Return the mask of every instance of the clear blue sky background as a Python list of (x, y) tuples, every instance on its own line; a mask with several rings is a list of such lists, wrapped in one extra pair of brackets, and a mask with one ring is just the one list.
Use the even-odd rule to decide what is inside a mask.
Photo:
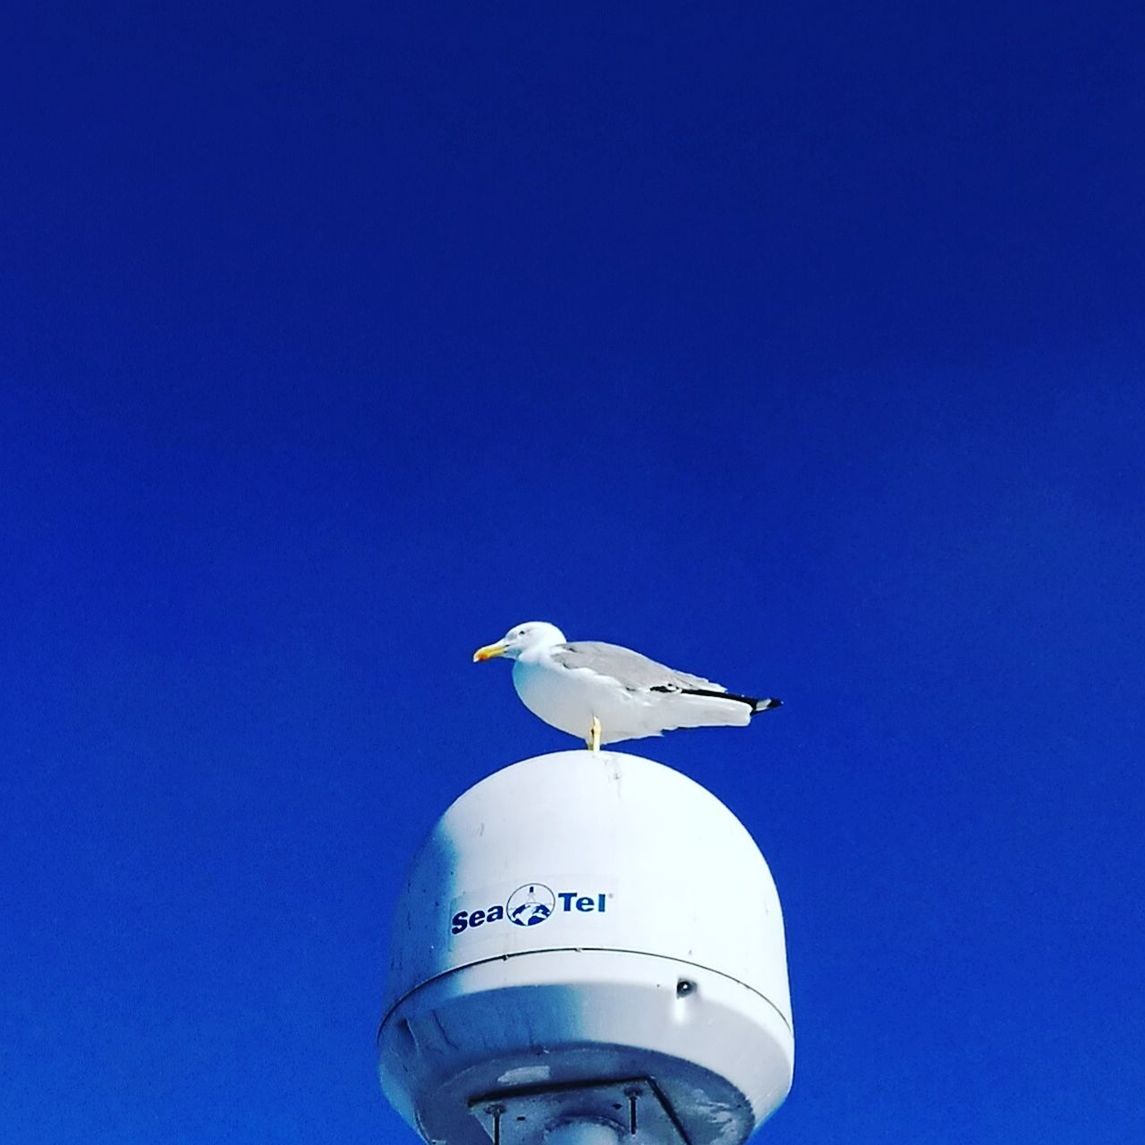
[(694, 731), (634, 746), (707, 784), (745, 822), (769, 857), (786, 909), (798, 1048), (796, 1087), (762, 1139), (784, 1143), (1122, 1142), (1142, 1139), (1145, 535), (1144, 119), (1140, 5), (1006, 3), (575, 6), (143, 4), (43, 4), (4, 18), (0, 147), (0, 605), (0, 1125), (20, 1143), (413, 1142), (372, 1076), (390, 914), (406, 861), (439, 812), (467, 786), (503, 763), (572, 743), (520, 708), (502, 665), (471, 666), (471, 651), (522, 619), (551, 619), (572, 637), (610, 639), (787, 704), (746, 731)]

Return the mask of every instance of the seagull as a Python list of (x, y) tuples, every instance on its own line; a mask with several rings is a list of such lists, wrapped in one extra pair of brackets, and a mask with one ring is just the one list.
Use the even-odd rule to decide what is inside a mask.
[(567, 642), (563, 632), (551, 623), (534, 621), (513, 626), (500, 641), (479, 648), (472, 657), (475, 663), (503, 656), (513, 661), (513, 683), (523, 704), (543, 721), (571, 735), (584, 738), (587, 747), (595, 753), (602, 744), (660, 735), (665, 731), (686, 727), (747, 725), (754, 714), (781, 706), (777, 698), (754, 698), (729, 692), (726, 688), (707, 679), (677, 671), (622, 646), (598, 642)]

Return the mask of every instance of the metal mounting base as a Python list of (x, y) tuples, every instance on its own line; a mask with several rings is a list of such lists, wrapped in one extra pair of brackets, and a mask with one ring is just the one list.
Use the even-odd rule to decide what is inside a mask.
[(491, 1094), (469, 1102), (470, 1111), (486, 1131), (493, 1145), (542, 1145), (553, 1129), (578, 1123), (609, 1127), (622, 1145), (688, 1145), (669, 1107), (649, 1078), (638, 1078), (597, 1084), (524, 1089)]

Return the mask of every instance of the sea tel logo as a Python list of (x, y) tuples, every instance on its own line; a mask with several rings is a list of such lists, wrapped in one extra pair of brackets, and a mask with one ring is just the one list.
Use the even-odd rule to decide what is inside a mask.
[(535, 882), (522, 885), (510, 894), (504, 904), (496, 903), (484, 909), (460, 910), (453, 915), (451, 921), (451, 934), (458, 935), (467, 930), (507, 920), (513, 925), (525, 927), (536, 926), (546, 921), (555, 913), (604, 913), (607, 908), (608, 895), (602, 892), (583, 894), (577, 890), (554, 892), (549, 886)]

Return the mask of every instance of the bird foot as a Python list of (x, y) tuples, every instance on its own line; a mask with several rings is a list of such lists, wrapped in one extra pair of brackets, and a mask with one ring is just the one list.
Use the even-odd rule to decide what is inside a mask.
[(600, 748), (601, 724), (598, 718), (594, 716), (592, 722), (588, 736), (585, 741), (588, 749), (594, 753), (599, 753)]

